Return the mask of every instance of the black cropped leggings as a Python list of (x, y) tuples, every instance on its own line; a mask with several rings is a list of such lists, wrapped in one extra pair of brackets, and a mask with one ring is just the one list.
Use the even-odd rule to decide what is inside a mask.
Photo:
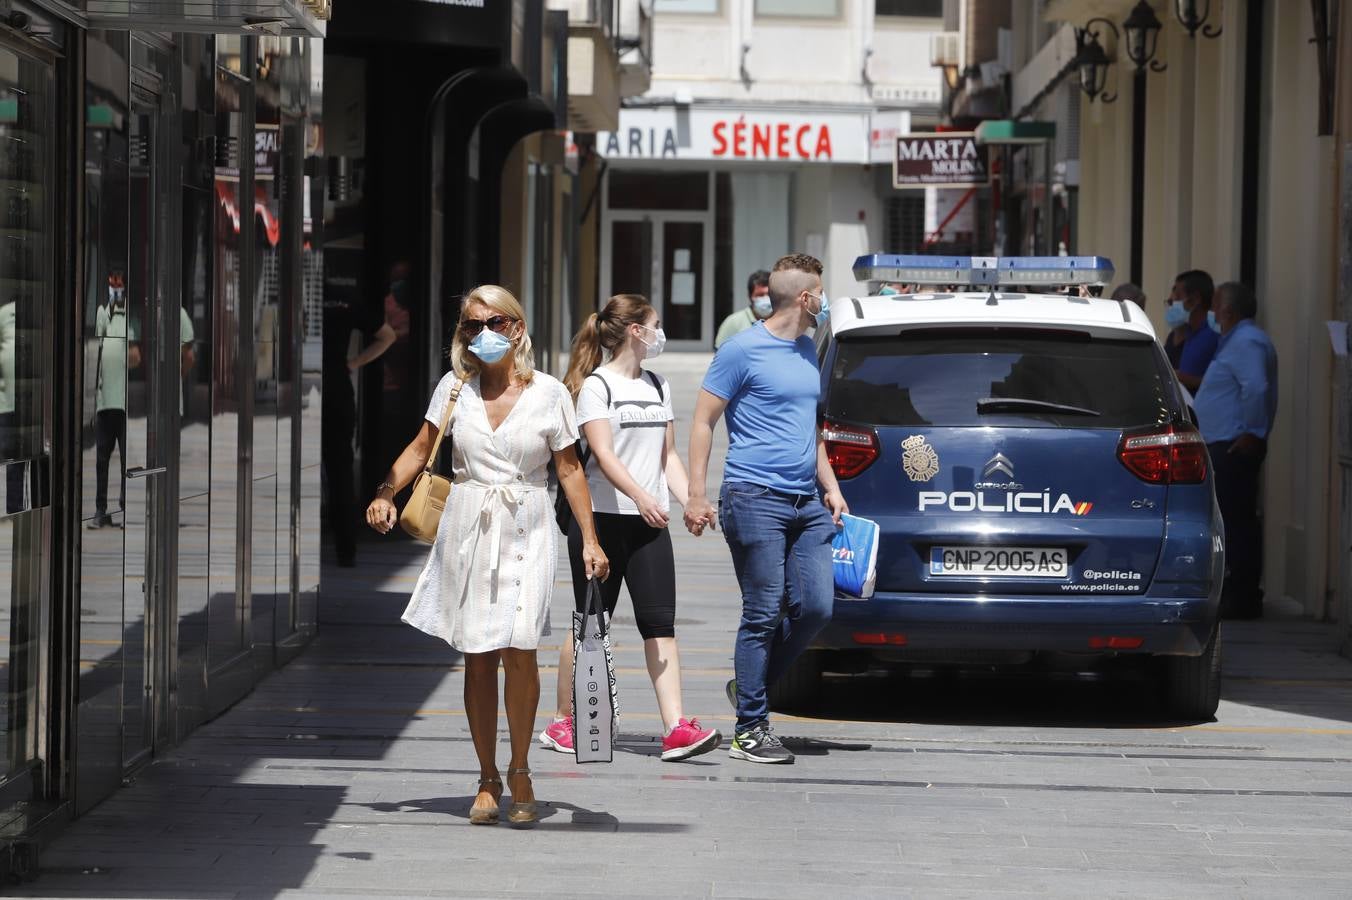
[[(599, 542), (610, 563), (610, 577), (600, 584), (607, 613), (613, 616), (618, 600), (622, 582), (629, 588), (638, 630), (643, 640), (675, 636), (675, 578), (673, 550), (669, 530), (650, 527), (639, 515), (603, 513), (593, 513)], [(569, 529), (568, 545), (576, 610), (585, 609), (587, 577), (582, 559), (582, 537), (579, 525), (574, 520)]]

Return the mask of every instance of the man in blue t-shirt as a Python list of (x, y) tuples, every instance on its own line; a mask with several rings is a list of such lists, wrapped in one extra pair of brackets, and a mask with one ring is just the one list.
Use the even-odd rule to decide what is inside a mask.
[(829, 313), (818, 259), (794, 253), (777, 261), (768, 280), (773, 314), (727, 341), (715, 355), (697, 400), (690, 438), (690, 496), (685, 508), (685, 524), (696, 536), (717, 519), (705, 492), (713, 430), (725, 412), (730, 440), (718, 510), (742, 593), (743, 609), (735, 646), (735, 678), (728, 687), (738, 715), (730, 757), (760, 763), (793, 763), (793, 755), (770, 729), (767, 687), (783, 675), (830, 619), (834, 595), (831, 546), (841, 516), (848, 511), (819, 436), (817, 417), (820, 376), (809, 328), (826, 326)]
[(1218, 334), (1208, 326), (1208, 314), (1211, 308), (1214, 286), (1211, 276), (1203, 270), (1189, 270), (1178, 275), (1165, 305), (1166, 322), (1172, 328), (1164, 343), (1165, 350), (1180, 382), (1192, 393), (1197, 391), (1218, 347)]

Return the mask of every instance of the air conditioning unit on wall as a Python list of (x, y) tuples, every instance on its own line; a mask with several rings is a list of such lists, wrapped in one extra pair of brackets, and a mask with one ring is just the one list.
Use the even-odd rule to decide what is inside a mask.
[(931, 36), (931, 66), (939, 68), (953, 67), (958, 69), (962, 68), (962, 47), (961, 34), (957, 32), (941, 32)]

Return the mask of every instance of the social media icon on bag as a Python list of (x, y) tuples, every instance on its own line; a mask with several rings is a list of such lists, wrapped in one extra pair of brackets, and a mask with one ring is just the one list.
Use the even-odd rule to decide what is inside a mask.
[(599, 713), (596, 709), (589, 712), (589, 719), (596, 719)]
[(597, 725), (592, 725), (589, 730), (589, 734), (594, 735), (600, 735), (600, 730)]
[(585, 690), (589, 691), (594, 692), (598, 690), (598, 684), (594, 681), (589, 681)]
[(599, 752), (599, 741), (593, 740), (591, 743), (591, 747), (592, 751), (596, 751)]
[(600, 700), (595, 696), (593, 696), (588, 698), (589, 704), (593, 706), (597, 706)]

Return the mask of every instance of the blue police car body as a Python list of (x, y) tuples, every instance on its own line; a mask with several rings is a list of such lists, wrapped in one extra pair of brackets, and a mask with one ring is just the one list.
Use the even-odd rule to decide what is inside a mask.
[[(1131, 654), (1164, 656), (1167, 706), (1178, 716), (1207, 719), (1219, 700), (1220, 653), (1217, 624), (1224, 563), (1222, 533), (1206, 452), (1182, 391), (1145, 317), (1137, 308), (1105, 300), (1040, 294), (1003, 285), (1007, 277), (1057, 285), (1055, 270), (1037, 280), (1037, 261), (1020, 260), (1020, 275), (987, 275), (1017, 270), (1006, 262), (974, 271), (975, 290), (834, 301), (831, 333), (819, 336), (823, 384), (822, 418), (828, 451), (852, 512), (881, 525), (876, 592), (866, 599), (837, 595), (833, 620), (775, 696), (782, 700), (811, 686), (824, 666), (850, 669), (922, 659), (930, 663), (979, 659), (1021, 661), (1038, 654), (1072, 654), (1078, 658)], [(891, 268), (898, 281), (924, 279), (924, 257)], [(943, 280), (961, 283), (963, 260), (944, 260)], [(1063, 283), (1082, 283), (1095, 276), (1082, 266)]]

